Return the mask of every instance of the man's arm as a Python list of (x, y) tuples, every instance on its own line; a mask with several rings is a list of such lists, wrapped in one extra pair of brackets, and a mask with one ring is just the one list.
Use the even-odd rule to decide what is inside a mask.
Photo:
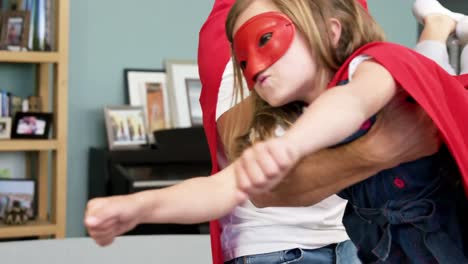
[[(406, 95), (400, 94), (383, 110), (374, 126), (367, 135), (347, 145), (338, 148), (326, 149), (305, 157), (285, 179), (273, 191), (251, 197), (252, 202), (258, 207), (277, 206), (304, 206), (314, 204), (333, 194), (338, 192), (347, 187), (364, 180), (382, 170), (435, 153), (440, 145), (440, 140), (437, 135), (437, 131), (431, 121), (417, 105), (406, 102)], [(250, 103), (242, 102), (234, 107), (219, 118), (217, 124), (220, 137), (226, 147), (229, 143), (227, 135), (232, 131), (233, 126), (240, 125), (239, 120), (244, 120), (243, 125), (246, 132), (250, 119), (249, 111), (241, 111), (242, 107), (249, 107)]]

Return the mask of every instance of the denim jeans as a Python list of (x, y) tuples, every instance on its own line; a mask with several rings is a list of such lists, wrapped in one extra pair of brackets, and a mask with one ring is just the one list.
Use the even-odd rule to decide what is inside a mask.
[[(368, 179), (344, 190), (338, 195), (349, 201), (343, 219), (343, 223), (349, 236), (358, 249), (358, 256), (364, 263), (439, 263), (443, 264), (462, 263), (468, 263), (467, 253), (463, 249), (468, 238), (464, 236), (463, 227), (467, 220), (461, 220), (461, 208), (457, 201), (463, 191), (459, 180), (458, 169), (446, 149), (442, 149), (438, 154), (411, 162), (383, 171)], [(466, 204), (466, 197), (460, 200)]]
[(361, 263), (358, 258), (356, 252), (356, 248), (350, 240), (340, 243), (316, 249), (305, 249), (297, 248), (269, 253), (245, 256), (228, 261), (226, 264), (289, 264), (287, 263), (296, 264), (359, 264)]

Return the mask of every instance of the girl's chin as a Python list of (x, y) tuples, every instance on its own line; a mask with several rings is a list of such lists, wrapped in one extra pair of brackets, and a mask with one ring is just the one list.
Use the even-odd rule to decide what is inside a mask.
[(283, 101), (277, 100), (266, 100), (266, 101), (270, 106), (275, 107), (279, 107), (283, 105), (284, 105)]
[[(268, 93), (264, 93), (264, 90), (262, 93), (258, 93), (262, 98), (265, 101), (271, 106), (274, 107), (278, 107), (286, 104), (289, 102), (286, 102), (287, 98), (280, 98), (277, 96), (275, 97), (273, 92)], [(262, 96), (263, 95), (265, 96)]]

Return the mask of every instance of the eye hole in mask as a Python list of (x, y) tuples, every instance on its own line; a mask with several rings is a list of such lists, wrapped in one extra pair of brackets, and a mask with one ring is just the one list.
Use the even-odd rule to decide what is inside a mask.
[(265, 34), (261, 36), (259, 41), (258, 46), (261, 47), (265, 46), (271, 39), (273, 35), (273, 33), (271, 32), (267, 33), (265, 33)]

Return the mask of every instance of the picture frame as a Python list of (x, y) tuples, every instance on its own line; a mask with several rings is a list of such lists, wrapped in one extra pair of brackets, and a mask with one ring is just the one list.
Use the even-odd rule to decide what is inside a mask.
[(12, 122), (10, 117), (0, 117), (0, 140), (10, 139), (11, 137), (11, 124)]
[(12, 205), (14, 201), (19, 201), (21, 206), (25, 208), (29, 219), (34, 219), (36, 215), (37, 209), (37, 188), (36, 181), (32, 179), (0, 179), (0, 218), (3, 218), (6, 211)]
[(172, 125), (177, 128), (182, 128), (202, 125), (202, 112), (199, 100), (201, 89), (200, 77), (199, 77), (197, 61), (166, 60), (166, 68), (168, 81), (168, 85), (171, 103)]
[(165, 71), (158, 69), (154, 70), (148, 69), (124, 69), (125, 84), (130, 106), (142, 106), (145, 111), (145, 117), (147, 122), (148, 134), (151, 140), (153, 131), (167, 129), (171, 127), (171, 120), (167, 86), (167, 76)]
[[(28, 158), (26, 153), (22, 152), (12, 152), (10, 153), (3, 153), (0, 156), (0, 178), (7, 179), (25, 179), (30, 175), (29, 170), (29, 166), (25, 166), (26, 162), (28, 162)], [(0, 141), (0, 144), (2, 144), (2, 141)]]
[(144, 111), (143, 106), (107, 106), (104, 110), (106, 130), (107, 132), (108, 145), (110, 150), (121, 149), (135, 149), (143, 147), (149, 143)]
[(2, 17), (2, 21), (0, 43), (1, 48), (14, 51), (19, 51), (23, 50), (27, 48), (29, 39), (30, 21), (30, 11), (9, 11), (3, 13)]
[(52, 125), (53, 115), (52, 113), (40, 112), (17, 112), (14, 117), (12, 126), (11, 131), (11, 138), (18, 139), (48, 139), (51, 126)]

